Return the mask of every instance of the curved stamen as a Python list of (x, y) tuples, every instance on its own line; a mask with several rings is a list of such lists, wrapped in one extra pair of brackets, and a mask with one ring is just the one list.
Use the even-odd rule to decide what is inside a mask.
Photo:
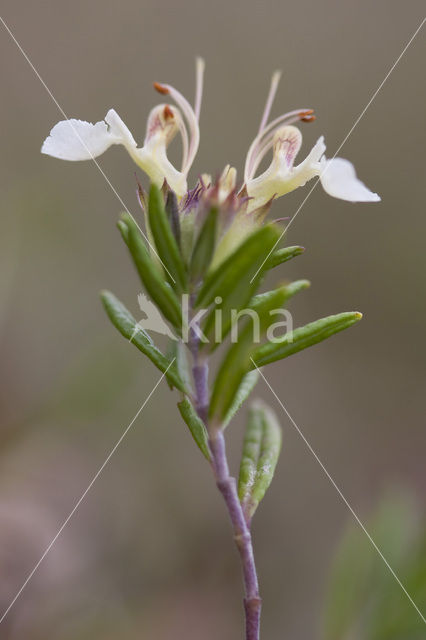
[(298, 116), (294, 116), (290, 118), (286, 118), (284, 123), (282, 118), (277, 118), (277, 123), (266, 139), (259, 145), (254, 158), (253, 158), (251, 174), (249, 179), (253, 178), (260, 164), (265, 156), (273, 146), (273, 141), (276, 131), (283, 126), (287, 126), (299, 121), (308, 122), (315, 120), (315, 116), (310, 114), (302, 117)]
[(196, 86), (194, 108), (195, 116), (198, 122), (200, 115), (201, 105), (203, 90), (203, 83), (205, 64), (204, 59), (200, 57), (196, 57)]
[(186, 176), (192, 164), (199, 145), (199, 129), (197, 119), (193, 109), (189, 103), (180, 92), (170, 85), (154, 82), (154, 88), (160, 93), (166, 95), (170, 95), (180, 108), (187, 121), (189, 132), (189, 147), (187, 157), (185, 164), (182, 168), (182, 171)]
[(282, 71), (278, 70), (273, 73), (270, 88), (265, 106), (262, 117), (258, 132), (258, 135), (260, 135), (265, 127), (269, 117), (272, 106), (281, 77), (281, 72)]
[(177, 110), (177, 117), (176, 119), (182, 139), (182, 155), (181, 172), (183, 172), (186, 165), (188, 161), (188, 153), (189, 147), (188, 132), (181, 114), (179, 110)]
[(293, 122), (299, 120), (306, 122), (315, 120), (314, 111), (313, 109), (298, 109), (286, 113), (278, 117), (267, 125), (264, 130), (261, 137), (267, 135), (272, 129), (276, 129), (280, 125), (286, 125), (291, 123), (287, 120), (294, 117)]
[(245, 182), (252, 179), (261, 161), (272, 146), (273, 138), (276, 130), (282, 126), (291, 124), (298, 121), (302, 121), (307, 122), (315, 120), (312, 109), (296, 109), (280, 116), (264, 127), (262, 131), (256, 136), (251, 145), (247, 154), (244, 173), (244, 178)]

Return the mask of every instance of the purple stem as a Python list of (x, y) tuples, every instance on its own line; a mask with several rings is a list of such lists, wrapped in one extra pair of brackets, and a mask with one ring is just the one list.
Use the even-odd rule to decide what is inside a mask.
[(238, 495), (235, 478), (230, 476), (223, 433), (219, 428), (209, 428), (208, 419), (209, 402), (208, 385), (208, 363), (206, 359), (200, 360), (199, 355), (199, 342), (194, 335), (190, 345), (194, 360), (193, 373), (195, 392), (196, 408), (199, 415), (204, 422), (209, 433), (209, 443), (212, 456), (212, 466), (217, 486), (223, 497), (228, 510), (234, 533), (234, 539), (240, 555), (242, 566), (245, 591), (244, 603), (246, 626), (246, 633), (245, 640), (259, 640), (261, 604), (250, 529), (245, 517)]
[(235, 540), (240, 556), (242, 565), (245, 590), (245, 597), (244, 602), (246, 625), (246, 640), (259, 640), (261, 604), (258, 582), (250, 530), (246, 521), (238, 496), (235, 478), (230, 476), (229, 471), (223, 434), (220, 430), (210, 434), (209, 442), (213, 460), (213, 469), (217, 485), (225, 501), (232, 524)]

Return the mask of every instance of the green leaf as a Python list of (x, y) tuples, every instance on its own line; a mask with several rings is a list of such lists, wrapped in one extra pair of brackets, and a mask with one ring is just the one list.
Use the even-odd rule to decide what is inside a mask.
[(117, 226), (126, 245), (128, 246), (129, 244), (129, 230), (127, 225), (124, 220), (120, 220), (117, 222)]
[(258, 400), (250, 409), (247, 427), (245, 435), (239, 476), (238, 491), (239, 497), (247, 520), (250, 521), (264, 496), (273, 478), (281, 447), (282, 437), (281, 428), (273, 411)]
[(198, 415), (189, 398), (186, 395), (183, 400), (177, 404), (182, 417), (188, 426), (193, 437), (197, 445), (208, 461), (212, 460), (209, 448), (207, 431), (203, 422)]
[(170, 281), (173, 287), (177, 287), (180, 292), (186, 290), (187, 286), (187, 280), (185, 267), (176, 241), (171, 228), (164, 203), (163, 195), (156, 185), (152, 184), (150, 190), (149, 197), (148, 212), (149, 224), (159, 256), (163, 263), (167, 277)]
[(195, 208), (190, 211), (186, 213), (181, 217), (180, 222), (181, 244), (181, 249), (183, 257), (186, 264), (189, 264), (193, 248), (195, 231), (197, 219), (196, 212)]
[(300, 246), (292, 246), (288, 247), (282, 248), (273, 252), (266, 261), (262, 268), (262, 271), (267, 271), (297, 256), (302, 254), (305, 250), (305, 248)]
[(181, 333), (182, 327), (182, 315), (179, 301), (176, 295), (164, 279), (164, 275), (150, 254), (140, 232), (131, 217), (125, 214), (123, 220), (128, 229), (128, 246), (139, 275), (149, 295), (167, 320), (169, 320)]
[(113, 325), (117, 328), (119, 332), (133, 344), (156, 365), (158, 369), (164, 373), (167, 371), (166, 376), (169, 382), (175, 387), (184, 393), (188, 393), (188, 389), (185, 383), (180, 376), (177, 370), (176, 363), (170, 364), (173, 361), (164, 356), (154, 344), (149, 335), (139, 326), (134, 318), (124, 305), (109, 291), (101, 291), (101, 299), (104, 307)]
[(259, 374), (257, 370), (253, 370), (246, 374), (243, 378), (239, 386), (232, 403), (223, 421), (222, 427), (225, 428), (227, 426), (249, 396), (257, 383), (259, 378)]
[(302, 279), (281, 286), (279, 289), (275, 289), (255, 296), (249, 301), (248, 307), (255, 310), (268, 302), (268, 307), (270, 307), (270, 301), (276, 301), (277, 291), (280, 291), (279, 297), (281, 302), (280, 307), (292, 297), (303, 290), (310, 287), (310, 281)]
[(262, 366), (287, 357), (318, 343), (339, 332), (351, 326), (357, 322), (362, 318), (362, 314), (358, 312), (346, 312), (340, 314), (329, 316), (318, 320), (296, 329), (290, 332), (275, 342), (269, 342), (256, 348), (252, 355), (255, 365), (252, 362), (252, 368)]
[(192, 254), (190, 269), (191, 279), (195, 282), (200, 281), (204, 276), (210, 265), (216, 244), (218, 213), (218, 207), (212, 207), (208, 213), (200, 232)]
[(188, 351), (184, 343), (180, 340), (176, 340), (170, 339), (168, 348), (166, 352), (167, 356), (171, 361), (174, 357), (177, 370), (182, 381), (184, 382), (185, 386), (188, 390), (192, 390), (192, 380), (186, 351)]
[(216, 296), (220, 295), (224, 298), (229, 290), (231, 293), (238, 283), (241, 276), (246, 281), (250, 281), (257, 270), (254, 261), (262, 256), (265, 257), (264, 253), (265, 249), (268, 245), (277, 241), (280, 236), (280, 230), (276, 227), (272, 225), (268, 225), (254, 231), (236, 250), (213, 271), (208, 275), (196, 299), (196, 306), (201, 307), (206, 307), (210, 305)]
[(233, 330), (231, 334), (232, 343), (221, 364), (213, 388), (210, 405), (210, 417), (218, 419), (222, 422), (225, 418), (233, 403), (244, 376), (251, 368), (251, 355), (254, 349), (254, 345), (268, 328), (276, 320), (271, 312), (281, 307), (288, 297), (288, 286), (285, 285), (263, 296), (256, 297), (256, 308), (244, 310), (245, 319), (237, 324), (234, 319)]
[[(216, 297), (222, 300), (212, 308), (206, 318), (203, 331), (209, 342), (212, 349), (218, 346), (230, 330), (232, 321), (231, 311), (243, 309), (256, 291), (262, 276), (260, 268), (265, 257), (279, 239), (281, 233), (278, 227), (271, 225), (267, 225), (255, 231), (225, 260), (207, 276), (196, 300), (196, 306), (207, 308), (214, 302)], [(216, 311), (220, 312), (221, 326), (216, 327)]]

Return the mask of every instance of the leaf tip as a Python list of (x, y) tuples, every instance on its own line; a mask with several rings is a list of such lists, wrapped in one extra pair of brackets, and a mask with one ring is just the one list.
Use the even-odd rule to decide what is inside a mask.
[(311, 281), (310, 281), (306, 279), (303, 279), (299, 281), (299, 285), (301, 289), (306, 289), (311, 287)]
[(100, 289), (99, 295), (101, 299), (103, 302), (108, 300), (113, 294), (108, 290), (106, 289), (102, 289), (101, 291)]

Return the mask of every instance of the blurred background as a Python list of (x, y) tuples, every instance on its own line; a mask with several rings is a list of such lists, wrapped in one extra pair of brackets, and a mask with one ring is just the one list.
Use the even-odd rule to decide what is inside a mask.
[[(159, 377), (157, 370), (119, 336), (105, 316), (97, 293), (109, 287), (137, 314), (138, 281), (115, 226), (122, 206), (93, 163), (65, 163), (40, 154), (41, 143), (62, 115), (6, 31), (0, 26), (0, 62), (2, 73), (0, 288), (1, 402), (0, 461), (0, 609), (5, 610)], [(424, 443), (426, 262), (424, 82), (425, 34), (422, 29), (338, 154), (353, 161), (362, 180), (383, 198), (379, 205), (348, 204), (315, 190), (293, 223), (287, 241), (307, 247), (306, 253), (281, 269), (281, 277), (311, 279), (312, 287), (291, 304), (296, 325), (339, 311), (361, 310), (365, 318), (354, 328), (267, 370), (271, 384), (360, 518), (368, 522), (403, 580), (417, 565), (426, 475)], [(255, 135), (273, 69), (284, 70), (272, 116), (297, 107), (315, 107), (317, 123), (304, 126), (303, 157), (322, 133), (332, 156), (424, 17), (422, 3), (386, 0), (278, 2), (137, 0), (75, 2), (3, 0), (3, 17), (67, 115), (96, 122), (114, 106), (139, 142), (143, 141), (147, 113), (159, 101), (151, 87), (154, 80), (172, 83), (193, 99), (195, 54), (203, 55), (207, 62), (200, 149), (191, 175), (218, 172), (229, 162), (242, 171), (245, 154)], [(209, 471), (176, 411), (177, 397), (162, 383), (2, 624), (4, 639), (140, 639), (233, 640), (242, 636), (240, 571), (225, 512)], [(254, 534), (263, 598), (263, 637), (269, 640), (347, 637), (324, 621), (332, 565), (354, 518), (265, 386), (260, 382), (256, 391), (278, 411), (284, 430), (284, 445), (277, 476), (256, 517)], [(380, 580), (367, 580), (361, 590), (373, 603), (356, 606), (351, 614), (360, 626), (352, 638), (420, 639), (423, 623), (382, 561), (373, 569)], [(135, 195), (134, 165), (123, 149), (116, 147), (99, 162), (130, 211), (141, 219)], [(380, 599), (407, 621), (402, 632), (381, 634), (360, 613)], [(370, 541), (362, 534), (356, 545), (337, 593), (345, 592), (357, 567), (372, 556)], [(233, 471), (237, 471), (244, 418), (243, 411), (227, 434)], [(273, 210), (274, 217), (293, 215), (307, 194), (307, 187), (282, 198)], [(383, 530), (372, 516), (383, 508), (384, 499), (391, 513)], [(414, 598), (426, 597), (410, 582)]]

